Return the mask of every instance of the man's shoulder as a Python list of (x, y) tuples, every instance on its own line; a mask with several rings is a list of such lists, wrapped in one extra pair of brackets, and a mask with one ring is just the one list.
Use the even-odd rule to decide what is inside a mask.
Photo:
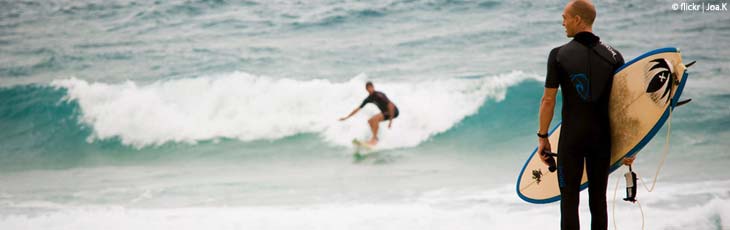
[(388, 99), (388, 97), (383, 92), (377, 91), (374, 93), (374, 97), (378, 98), (376, 99), (378, 100), (382, 100), (387, 101)]
[(616, 57), (620, 57), (622, 56), (620, 52), (619, 51), (608, 44), (606, 42), (600, 41), (599, 44), (601, 46), (609, 52), (612, 56)]
[(563, 43), (558, 46), (554, 47), (553, 50), (557, 50), (556, 51), (560, 49), (571, 45), (575, 43), (576, 43), (575, 39), (571, 39)]
[(620, 66), (624, 64), (624, 60), (622, 55), (618, 50), (614, 48), (610, 45), (603, 41), (600, 41), (597, 47), (601, 50), (604, 56), (608, 56), (613, 64), (617, 66)]
[(561, 45), (561, 46), (554, 47), (549, 53), (548, 58), (550, 60), (557, 60), (557, 57), (560, 51), (560, 49), (565, 45)]
[(556, 56), (558, 55), (562, 52), (571, 52), (568, 50), (572, 50), (576, 48), (575, 43), (577, 43), (575, 40), (571, 40), (559, 46), (553, 48), (550, 53), (551, 56), (555, 55)]
[(549, 60), (554, 60), (556, 64), (560, 62), (562, 58), (560, 58), (566, 54), (563, 53), (568, 52), (572, 49), (571, 47), (571, 43), (575, 42), (572, 40), (570, 41), (565, 43), (559, 46), (553, 48), (550, 52), (549, 56)]
[(550, 53), (551, 55), (555, 55), (559, 53), (562, 48), (569, 44), (570, 43), (566, 43), (564, 44), (563, 44), (559, 46), (555, 47), (552, 49), (551, 49)]

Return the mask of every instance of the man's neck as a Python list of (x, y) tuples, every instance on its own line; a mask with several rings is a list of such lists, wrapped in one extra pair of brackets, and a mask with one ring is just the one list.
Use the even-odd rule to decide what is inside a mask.
[(599, 43), (600, 38), (594, 35), (592, 32), (583, 30), (585, 31), (583, 31), (576, 33), (573, 39), (578, 42), (588, 47), (593, 47)]
[(591, 27), (587, 27), (585, 28), (584, 28), (578, 31), (577, 33), (584, 32), (594, 33), (592, 32), (592, 28)]

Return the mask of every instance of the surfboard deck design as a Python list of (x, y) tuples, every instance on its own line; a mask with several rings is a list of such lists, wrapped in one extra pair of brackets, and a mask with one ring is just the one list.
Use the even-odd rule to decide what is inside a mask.
[[(663, 125), (669, 116), (670, 111), (677, 106), (688, 75), (679, 50), (675, 48), (669, 47), (650, 51), (628, 62), (615, 72), (611, 94), (609, 101), (609, 119), (612, 127), (611, 131), (612, 143), (610, 172), (614, 171), (620, 167), (622, 158), (636, 155), (655, 135)], [(548, 168), (539, 158), (535, 147), (519, 174), (516, 186), (517, 193), (521, 199), (531, 203), (548, 203), (560, 200), (557, 172), (549, 172)], [(559, 152), (558, 146), (560, 133), (560, 122), (549, 133), (549, 141), (554, 152)], [(584, 171), (580, 189), (589, 187), (584, 164)]]

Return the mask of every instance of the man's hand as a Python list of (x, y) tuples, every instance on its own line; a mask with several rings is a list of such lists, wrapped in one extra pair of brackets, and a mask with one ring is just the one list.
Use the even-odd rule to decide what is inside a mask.
[(623, 164), (629, 166), (631, 166), (636, 158), (636, 156), (631, 156), (633, 157), (625, 157), (622, 161)]
[(340, 121), (344, 121), (352, 116), (357, 113), (360, 109), (361, 108), (355, 108), (350, 114), (346, 116), (339, 119)]
[(551, 146), (549, 140), (546, 138), (538, 138), (538, 150), (537, 154), (539, 154), (539, 157), (542, 162), (546, 165), (550, 165), (547, 163), (547, 159), (550, 157), (548, 156), (543, 154), (544, 151), (548, 151), (551, 152)]

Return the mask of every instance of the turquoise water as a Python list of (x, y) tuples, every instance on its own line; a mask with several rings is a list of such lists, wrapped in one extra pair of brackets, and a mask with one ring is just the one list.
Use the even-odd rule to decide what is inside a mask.
[[(329, 1), (177, 1), (161, 2), (111, 1), (44, 1), (0, 2), (0, 183), (0, 226), (5, 229), (97, 229), (101, 226), (122, 229), (199, 228), (268, 229), (316, 228), (321, 229), (437, 229), (532, 228), (559, 225), (558, 204), (536, 205), (521, 202), (513, 190), (516, 175), (535, 145), (536, 118), (548, 50), (567, 41), (560, 26), (563, 2), (504, 1)], [(696, 59), (683, 96), (694, 101), (674, 111), (669, 155), (654, 193), (639, 191), (649, 229), (716, 229), (730, 226), (730, 179), (725, 172), (730, 159), (727, 153), (730, 125), (730, 81), (727, 75), (730, 64), (730, 12), (684, 12), (671, 10), (671, 1), (599, 1), (595, 33), (629, 59), (653, 49), (668, 46), (679, 47), (686, 62)], [(367, 95), (362, 85), (370, 79), (398, 105), (401, 114), (390, 129), (381, 126), (380, 151), (360, 162), (353, 161), (351, 139), (369, 137), (366, 119), (378, 110), (371, 105), (345, 123), (336, 120), (351, 111)], [(664, 128), (640, 154), (634, 169), (646, 180), (651, 180), (660, 158), (666, 132)], [(640, 227), (638, 207), (619, 201), (615, 217), (619, 228), (631, 229)], [(610, 180), (609, 201), (617, 178), (626, 170), (620, 169)], [(588, 219), (587, 205), (580, 210), (584, 221)], [(526, 215), (534, 217), (530, 222), (521, 221)]]

